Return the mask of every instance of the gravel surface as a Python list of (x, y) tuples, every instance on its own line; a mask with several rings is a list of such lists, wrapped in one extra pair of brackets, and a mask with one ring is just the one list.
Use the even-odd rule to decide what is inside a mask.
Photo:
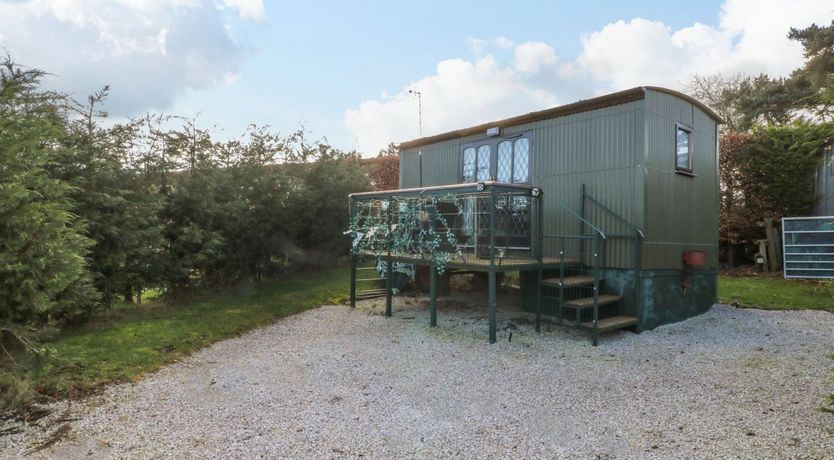
[(64, 424), (55, 418), (68, 419), (69, 432), (60, 442), (29, 456), (68, 458), (88, 457), (246, 458), (267, 457), (431, 457), (666, 458), (834, 458), (834, 416), (820, 412), (824, 394), (834, 391), (830, 356), (834, 351), (834, 315), (823, 312), (770, 312), (717, 305), (704, 315), (638, 335), (622, 332), (604, 336), (596, 349), (582, 332), (547, 325), (543, 334), (534, 334), (528, 315), (502, 312), (499, 344), (488, 346), (484, 311), (441, 305), (438, 328), (429, 329), (427, 308), (412, 299), (399, 297), (393, 320), (380, 315), (380, 301), (368, 301), (355, 311), (341, 305), (317, 308), (239, 337), (215, 344), (134, 384), (117, 385), (80, 402), (55, 404), (51, 415), (15, 434), (0, 437), (0, 457), (20, 457)]

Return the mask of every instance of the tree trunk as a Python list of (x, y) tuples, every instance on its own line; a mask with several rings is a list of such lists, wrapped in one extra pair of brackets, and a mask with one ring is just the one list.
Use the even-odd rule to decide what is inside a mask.
[(736, 249), (735, 244), (727, 242), (727, 262), (730, 268), (734, 268), (736, 267), (735, 256)]

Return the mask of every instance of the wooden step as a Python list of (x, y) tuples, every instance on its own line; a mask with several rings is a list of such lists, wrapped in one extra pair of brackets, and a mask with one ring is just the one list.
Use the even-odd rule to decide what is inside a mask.
[[(624, 328), (637, 325), (639, 321), (638, 318), (630, 316), (615, 316), (598, 320), (597, 327), (600, 332), (605, 332)], [(580, 327), (589, 329), (593, 329), (593, 322), (584, 322), (580, 324)]]
[(576, 258), (566, 258), (562, 261), (559, 257), (555, 257), (551, 259), (556, 263), (560, 263), (566, 265), (580, 265), (580, 259)]
[[(565, 288), (578, 287), (578, 286), (591, 285), (594, 283), (594, 277), (590, 276), (568, 276), (563, 279)], [(543, 285), (548, 286), (559, 287), (561, 283), (560, 284), (560, 280), (557, 276), (556, 278), (543, 279)]]
[[(564, 305), (569, 308), (581, 309), (592, 308), (594, 304), (594, 297), (589, 297), (566, 301)], [(606, 294), (601, 294), (599, 297), (599, 306), (615, 303), (622, 300), (622, 296)]]
[(379, 297), (386, 295), (386, 289), (377, 289), (358, 291), (356, 293), (356, 300), (362, 300)]

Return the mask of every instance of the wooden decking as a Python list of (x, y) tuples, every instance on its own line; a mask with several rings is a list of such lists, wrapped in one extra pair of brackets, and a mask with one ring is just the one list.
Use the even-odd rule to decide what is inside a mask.
[[(573, 258), (566, 258), (563, 260), (558, 257), (544, 257), (540, 265), (538, 260), (534, 258), (504, 257), (495, 257), (495, 267), (497, 271), (510, 271), (526, 269), (549, 268), (554, 268), (559, 267), (563, 262), (565, 266), (575, 266), (580, 264), (580, 260)], [(464, 269), (476, 271), (488, 271), (490, 267), (490, 259), (478, 257), (476, 255), (469, 253), (454, 258), (446, 263), (446, 268), (457, 269)], [(431, 260), (414, 256), (392, 254), (391, 259), (398, 262), (402, 262), (417, 265), (431, 265)], [(364, 257), (375, 257), (374, 253), (364, 253)], [(386, 254), (381, 256), (383, 259), (387, 258)]]

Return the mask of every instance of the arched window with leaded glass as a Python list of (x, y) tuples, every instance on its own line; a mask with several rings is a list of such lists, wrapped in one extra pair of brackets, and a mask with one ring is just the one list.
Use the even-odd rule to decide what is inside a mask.
[(476, 182), (493, 180), (504, 183), (530, 183), (532, 178), (531, 169), (532, 160), (531, 149), (531, 137), (528, 132), (510, 137), (491, 139), (463, 145), (461, 149), (461, 182)]

